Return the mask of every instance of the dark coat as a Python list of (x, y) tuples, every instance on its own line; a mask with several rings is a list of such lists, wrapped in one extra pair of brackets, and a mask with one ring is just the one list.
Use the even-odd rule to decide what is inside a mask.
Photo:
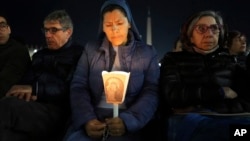
[(244, 112), (245, 110), (240, 103), (241, 97), (239, 93), (236, 99), (224, 99), (224, 93), (220, 87), (229, 87), (233, 88), (235, 83), (234, 79), (237, 78), (237, 64), (232, 56), (231, 56), (218, 50), (214, 52), (206, 55), (202, 55), (197, 53), (193, 53), (185, 51), (181, 52), (170, 52), (165, 55), (161, 62), (161, 71), (160, 82), (161, 92), (163, 99), (163, 104), (167, 103), (167, 107), (174, 109), (180, 109), (190, 107), (209, 109), (218, 112), (226, 113), (237, 112)]
[[(142, 128), (153, 117), (158, 105), (158, 85), (159, 71), (158, 60), (155, 48), (151, 46), (146, 45), (140, 41), (131, 40), (131, 41), (128, 45), (119, 47), (119, 54), (121, 67), (122, 71), (130, 72), (130, 76), (126, 96), (124, 102), (127, 108), (124, 112), (119, 113), (119, 117), (122, 118), (127, 128), (128, 132), (135, 132)], [(96, 42), (87, 44), (85, 49), (79, 61), (71, 86), (71, 96), (73, 119), (75, 128), (82, 127), (88, 120), (97, 118), (98, 116), (95, 111), (95, 109), (100, 101), (104, 90), (103, 87), (102, 72), (103, 70), (110, 71), (114, 60), (114, 57), (110, 51), (109, 43), (106, 38), (101, 44), (101, 45)]]
[(11, 87), (13, 85), (19, 82), (25, 74), (29, 67), (31, 63), (31, 59), (29, 53), (28, 48), (24, 45), (12, 39), (10, 39), (6, 44), (2, 45), (0, 45), (0, 98), (3, 97), (6, 93)]
[(32, 84), (32, 89), (33, 95), (37, 95), (37, 101), (46, 103), (57, 104), (69, 107), (68, 102), (69, 104), (69, 92), (70, 82), (77, 63), (83, 50), (83, 46), (74, 43), (69, 42), (57, 50), (52, 50), (45, 48), (39, 51), (33, 55), (32, 60), (32, 65), (31, 69), (29, 73), (23, 83)]

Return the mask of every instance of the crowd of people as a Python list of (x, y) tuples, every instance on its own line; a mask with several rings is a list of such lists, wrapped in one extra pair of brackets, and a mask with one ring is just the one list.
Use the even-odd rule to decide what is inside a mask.
[[(163, 57), (159, 59), (157, 52), (154, 46), (146, 44), (142, 39), (128, 3), (124, 0), (105, 0), (100, 8), (98, 38), (88, 41), (84, 46), (76, 42), (72, 37), (74, 29), (73, 21), (67, 11), (59, 9), (51, 12), (44, 18), (42, 31), (43, 31), (47, 47), (39, 50), (30, 58), (27, 48), (21, 43), (11, 37), (11, 28), (5, 16), (0, 14), (0, 141), (129, 141), (147, 141), (153, 139), (159, 141), (226, 141), (230, 140), (230, 125), (250, 125), (250, 96), (247, 92), (250, 76), (250, 57), (247, 46), (247, 37), (243, 32), (236, 30), (226, 30), (224, 21), (220, 13), (212, 10), (206, 10), (190, 15), (182, 26), (181, 31), (171, 51), (167, 51)], [(103, 71), (122, 71), (130, 73), (125, 99), (118, 107), (119, 114), (114, 116), (114, 104), (107, 102), (102, 74)]]

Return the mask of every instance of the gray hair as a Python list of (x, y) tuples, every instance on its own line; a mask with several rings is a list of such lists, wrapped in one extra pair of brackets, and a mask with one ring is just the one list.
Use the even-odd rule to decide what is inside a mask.
[(68, 29), (72, 29), (73, 32), (73, 23), (71, 18), (68, 13), (64, 10), (57, 10), (55, 11), (54, 11), (51, 13), (46, 17), (45, 16), (44, 22), (51, 21), (59, 21), (59, 22), (62, 26), (63, 28)]
[(184, 23), (182, 28), (181, 39), (185, 46), (187, 47), (191, 45), (190, 38), (192, 35), (193, 30), (195, 25), (201, 18), (205, 16), (209, 16), (213, 17), (216, 21), (217, 24), (221, 26), (219, 36), (219, 45), (222, 45), (224, 41), (224, 37), (225, 31), (223, 27), (224, 26), (223, 19), (220, 14), (220, 13), (215, 11), (209, 10), (205, 11), (202, 11), (195, 14), (188, 18), (188, 20)]

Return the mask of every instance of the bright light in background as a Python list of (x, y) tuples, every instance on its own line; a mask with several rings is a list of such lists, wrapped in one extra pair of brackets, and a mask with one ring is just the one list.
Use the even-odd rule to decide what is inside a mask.
[(39, 49), (35, 48), (29, 48), (29, 54), (31, 58), (35, 52), (36, 53)]
[(37, 51), (37, 49), (35, 49), (34, 48), (33, 53), (36, 53)]

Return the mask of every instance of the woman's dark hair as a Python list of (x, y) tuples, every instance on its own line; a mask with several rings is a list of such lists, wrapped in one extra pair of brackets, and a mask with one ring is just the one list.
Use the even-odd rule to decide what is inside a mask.
[(120, 10), (124, 15), (126, 17), (127, 17), (127, 13), (125, 11), (121, 6), (112, 4), (113, 5), (108, 5), (108, 6), (104, 8), (101, 14), (102, 16), (102, 20), (105, 18), (103, 17), (105, 13), (110, 12), (111, 12), (116, 9)]
[(234, 38), (237, 37), (246, 37), (246, 35), (237, 30), (231, 30), (233, 31), (229, 31), (227, 35), (226, 43), (226, 47), (231, 48), (232, 43)]
[(181, 43), (181, 49), (183, 48), (182, 45), (183, 46), (181, 41), (180, 36), (177, 36), (175, 40), (174, 39), (173, 50), (172, 48), (173, 51), (177, 49), (178, 45), (178, 43)]
[(0, 16), (0, 17), (4, 18), (7, 24), (9, 25), (9, 20), (5, 14), (1, 13)]

